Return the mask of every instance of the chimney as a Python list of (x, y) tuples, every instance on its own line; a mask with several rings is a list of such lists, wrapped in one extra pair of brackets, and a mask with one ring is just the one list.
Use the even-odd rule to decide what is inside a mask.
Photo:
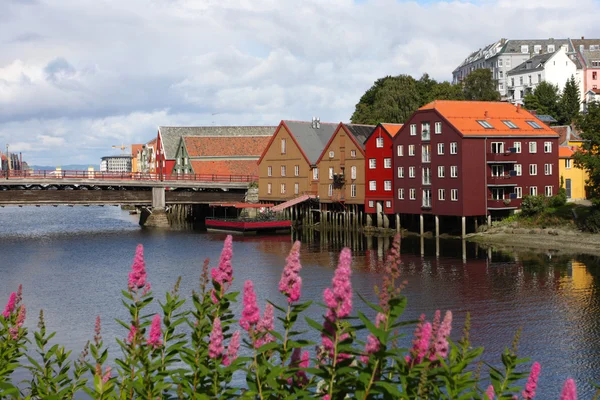
[(484, 118), (487, 119), (488, 117), (488, 111), (486, 111), (488, 110), (484, 111)]
[(320, 122), (320, 118), (318, 117), (316, 117), (315, 121), (316, 129), (320, 129), (321, 124)]
[(519, 113), (521, 108), (520, 102), (519, 104), (518, 102), (516, 109), (517, 113)]
[(311, 125), (314, 130), (316, 127), (316, 117), (312, 117), (312, 121)]

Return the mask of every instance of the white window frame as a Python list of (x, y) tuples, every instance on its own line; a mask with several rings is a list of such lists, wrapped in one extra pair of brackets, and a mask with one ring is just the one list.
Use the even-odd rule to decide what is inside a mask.
[(390, 180), (385, 180), (384, 183), (384, 191), (392, 191), (392, 181)]
[(552, 151), (552, 142), (547, 141), (545, 142), (544, 143), (544, 152), (547, 153), (551, 153)]
[(404, 167), (398, 167), (397, 170), (397, 177), (400, 178), (404, 178)]
[(515, 195), (516, 193), (516, 198), (519, 199), (523, 198), (522, 197), (522, 187), (515, 187), (514, 190)]
[(537, 164), (529, 164), (529, 175), (532, 176), (537, 176)]
[(451, 189), (451, 201), (458, 201), (458, 189)]
[(300, 167), (299, 165), (295, 165), (294, 168), (294, 174), (295, 176), (299, 176), (299, 171)]
[(376, 140), (376, 148), (383, 148), (384, 146), (384, 141), (383, 137), (377, 137)]
[(445, 201), (445, 189), (438, 189), (438, 200), (441, 201)]
[(314, 168), (313, 171), (313, 180), (319, 180), (319, 168)]
[(287, 139), (283, 138), (281, 140), (281, 154), (286, 154), (286, 140)]
[(537, 153), (537, 142), (532, 141), (530, 142), (529, 143), (529, 153), (532, 154)]
[(415, 178), (416, 174), (415, 171), (415, 167), (413, 166), (409, 166), (409, 178)]
[(370, 208), (374, 208), (374, 201), (370, 200), (368, 203), (368, 205)]
[(398, 145), (397, 148), (397, 155), (398, 157), (402, 157), (403, 155), (403, 145)]
[(294, 194), (297, 194), (295, 195), (299, 194), (299, 183), (294, 183)]
[(438, 169), (437, 174), (438, 178), (445, 178), (445, 166), (438, 166)]
[(408, 155), (411, 156), (415, 156), (415, 145), (412, 145), (412, 144), (408, 146)]
[(552, 163), (547, 163), (544, 165), (544, 169), (545, 175), (552, 175)]
[(496, 154), (503, 154), (504, 152), (504, 142), (491, 142), (491, 153)]
[(537, 187), (538, 186), (531, 186), (530, 189), (530, 195), (535, 196), (538, 194)]
[(403, 200), (404, 198), (404, 189), (402, 188), (398, 188), (398, 192), (397, 193), (398, 199)]
[(415, 188), (411, 188), (410, 190), (409, 188), (409, 199), (412, 200), (416, 200), (416, 190)]
[(516, 176), (522, 176), (522, 165), (520, 164), (515, 164), (514, 167), (514, 169)]
[(572, 159), (565, 159), (565, 169), (571, 169), (572, 167)]
[(376, 169), (376, 159), (374, 158), (370, 158), (369, 161), (369, 169)]
[(429, 141), (430, 139), (431, 130), (430, 129), (430, 122), (422, 122), (421, 125), (421, 139), (424, 141)]
[(331, 197), (333, 196), (333, 184), (329, 184), (328, 187), (328, 196)]
[(450, 154), (457, 154), (457, 150), (458, 146), (457, 142), (451, 142), (450, 145)]
[(267, 169), (267, 176), (271, 177), (272, 175), (272, 166), (268, 166)]
[(442, 132), (442, 123), (440, 122), (435, 122), (435, 134), (441, 134)]
[(286, 175), (286, 165), (282, 165), (280, 169), (281, 175), (281, 177), (285, 177)]
[(521, 143), (520, 141), (516, 142), (513, 142), (513, 146), (515, 149), (515, 153), (520, 154), (522, 150)]
[(411, 124), (410, 127), (410, 136), (416, 136), (417, 133), (416, 124)]
[(328, 172), (329, 179), (332, 180), (334, 179), (334, 167), (329, 167)]
[(355, 166), (351, 166), (351, 179), (353, 180), (357, 179), (357, 167)]
[(356, 150), (351, 150), (350, 152), (351, 158), (356, 158)]
[(450, 177), (453, 178), (457, 178), (458, 176), (458, 166), (451, 166), (450, 169)]
[(357, 194), (357, 188), (356, 184), (351, 184), (350, 189), (352, 199), (353, 198), (355, 198)]
[(437, 146), (437, 154), (440, 155), (444, 155), (444, 143), (438, 143)]
[(391, 169), (392, 167), (392, 159), (390, 158), (384, 158), (384, 169)]
[(329, 151), (329, 158), (334, 158), (335, 153), (333, 152), (335, 151)]
[(272, 183), (267, 183), (267, 194), (272, 194)]
[(280, 186), (280, 194), (285, 194), (286, 192), (286, 185), (285, 183), (281, 183)]
[(369, 190), (372, 191), (376, 191), (377, 189), (376, 181), (374, 180), (370, 180), (369, 183)]
[(392, 202), (390, 200), (386, 200), (385, 205), (386, 208), (391, 208), (392, 206)]
[(553, 186), (545, 186), (545, 193), (546, 197), (552, 197), (553, 195)]

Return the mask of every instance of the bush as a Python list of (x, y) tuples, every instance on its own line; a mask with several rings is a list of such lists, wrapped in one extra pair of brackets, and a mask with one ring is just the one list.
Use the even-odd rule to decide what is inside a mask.
[(521, 211), (524, 216), (532, 216), (543, 212), (546, 207), (546, 197), (538, 195), (534, 196), (528, 195), (523, 198), (521, 206)]
[(594, 208), (586, 215), (579, 215), (577, 219), (578, 228), (585, 232), (600, 233), (600, 209)]
[[(480, 380), (483, 348), (470, 346), (469, 337), (470, 320), (468, 313), (462, 338), (456, 343), (450, 340), (452, 313), (448, 311), (443, 318), (438, 310), (430, 323), (422, 316), (416, 328), (412, 349), (407, 351), (399, 347), (400, 328), (415, 322), (402, 319), (407, 300), (401, 293), (400, 260), (400, 240), (398, 235), (387, 258), (378, 304), (363, 301), (377, 314), (373, 321), (360, 312), (352, 317), (351, 254), (349, 249), (342, 249), (331, 287), (324, 291), (323, 320), (304, 319), (321, 340), (315, 355), (310, 352), (314, 345), (294, 325), (313, 300), (301, 302), (300, 241), (293, 244), (278, 288), (287, 298), (287, 305), (281, 306), (268, 302), (261, 317), (252, 281), (244, 283), (243, 310), (238, 321), (230, 306), (238, 300), (239, 292), (229, 292), (233, 279), (232, 258), (232, 236), (227, 236), (218, 267), (209, 270), (209, 259), (204, 262), (199, 289), (191, 294), (191, 311), (182, 310), (186, 301), (179, 292), (179, 280), (160, 304), (161, 312), (150, 316), (144, 309), (155, 301), (148, 282), (142, 246), (138, 246), (126, 290), (122, 290), (123, 302), (129, 313), (128, 320), (119, 322), (127, 339), (116, 339), (121, 356), (109, 367), (108, 350), (102, 339), (100, 317), (96, 322), (94, 337), (77, 360), (71, 361), (65, 347), (50, 343), (54, 334), (47, 334), (42, 313), (33, 339), (24, 326), (25, 312), (20, 287), (17, 293), (12, 293), (0, 320), (0, 398), (66, 399), (81, 398), (84, 394), (93, 399), (221, 399), (246, 398), (275, 399), (320, 398), (329, 400), (350, 398), (365, 399), (476, 399), (511, 398), (520, 394), (527, 372), (522, 365), (528, 361), (516, 355), (519, 331), (512, 346), (501, 354), (503, 368), (489, 368), (489, 380), (481, 374), (481, 381), (491, 382), (484, 392)], [(527, 398), (533, 398), (540, 366), (535, 362), (526, 388)], [(12, 372), (22, 366), (31, 374), (18, 387), (12, 379)], [(273, 329), (276, 315), (284, 328), (281, 333)], [(235, 372), (246, 378), (237, 384), (232, 379)], [(237, 354), (242, 341), (248, 355)], [(31, 341), (36, 347), (36, 354), (26, 348)], [(567, 390), (574, 382), (569, 379)]]
[(560, 188), (558, 194), (553, 196), (548, 200), (548, 204), (550, 207), (557, 208), (564, 206), (566, 204), (567, 200), (566, 190), (564, 188)]

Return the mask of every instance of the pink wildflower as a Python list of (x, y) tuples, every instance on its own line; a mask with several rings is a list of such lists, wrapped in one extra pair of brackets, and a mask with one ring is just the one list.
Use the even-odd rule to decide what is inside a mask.
[(162, 344), (161, 321), (160, 315), (156, 313), (153, 319), (150, 330), (149, 337), (146, 344), (153, 346), (155, 348), (160, 347)]
[(16, 294), (15, 305), (17, 306), (21, 303), (22, 299), (22, 284), (19, 284), (18, 289)]
[(256, 332), (263, 335), (259, 338), (258, 338), (255, 344), (255, 348), (259, 348), (264, 345), (268, 343), (272, 342), (276, 339), (268, 332), (274, 330), (274, 309), (273, 304), (267, 303), (263, 317), (257, 326)]
[(489, 400), (494, 400), (495, 398), (495, 394), (494, 387), (491, 385), (489, 385), (485, 393), (488, 399)]
[(137, 333), (137, 328), (133, 325), (132, 325), (128, 334), (127, 341), (128, 343), (133, 344), (134, 341)]
[(440, 327), (441, 318), (441, 314), (440, 310), (436, 310), (434, 314), (434, 316), (432, 324), (432, 337), (436, 338), (437, 336), (438, 331)]
[(95, 332), (94, 341), (97, 346), (99, 342), (100, 342), (102, 338), (101, 335), (101, 321), (100, 316), (97, 316), (95, 324)]
[(256, 295), (254, 291), (253, 283), (251, 280), (247, 280), (244, 285), (244, 289), (243, 302), (244, 308), (239, 322), (240, 322), (241, 327), (247, 331), (249, 331), (251, 327), (255, 325), (259, 322), (260, 318), (260, 311), (257, 305)]
[(541, 368), (540, 364), (536, 361), (532, 366), (530, 374), (524, 390), (522, 393), (522, 395), (525, 400), (530, 400), (534, 398), (536, 393), (537, 383)]
[(26, 317), (26, 308), (24, 304), (20, 306), (17, 318), (17, 323), (16, 321), (17, 327), (22, 327), (25, 321)]
[(211, 273), (212, 280), (216, 282), (223, 287), (223, 291), (227, 290), (231, 285), (233, 278), (233, 273), (231, 264), (232, 254), (232, 235), (227, 235), (221, 255), (218, 268), (212, 268)]
[(293, 246), (286, 260), (286, 265), (282, 273), (279, 285), (279, 291), (288, 297), (288, 302), (291, 303), (300, 299), (302, 280), (299, 273), (302, 268), (299, 259), (300, 241), (296, 241)]
[(565, 381), (562, 392), (560, 398), (560, 400), (575, 400), (577, 399), (576, 388), (575, 383), (573, 379), (570, 378)]
[(143, 289), (142, 296), (144, 296), (148, 294), (151, 290), (151, 286), (150, 282), (146, 282), (146, 283)]
[(224, 349), (223, 342), (223, 335), (222, 331), (221, 322), (219, 318), (215, 318), (213, 322), (213, 327), (210, 336), (210, 340), (208, 348), (210, 358), (215, 359), (219, 357), (223, 354)]
[(9, 297), (9, 299), (2, 314), (6, 319), (8, 319), (15, 308), (16, 297), (16, 293), (12, 292)]
[(111, 366), (107, 367), (105, 372), (103, 376), (102, 375), (102, 380), (105, 385), (111, 377)]
[(431, 338), (432, 327), (430, 322), (425, 322), (425, 316), (423, 313), (420, 318), (419, 322), (415, 330), (413, 344), (411, 351), (411, 356), (406, 356), (406, 361), (410, 363), (411, 361), (417, 364), (423, 361), (428, 352)]
[[(295, 348), (292, 353), (290, 363), (290, 367), (295, 368), (309, 368), (309, 353), (306, 351), (302, 353), (300, 348)], [(308, 378), (305, 371), (300, 370), (295, 373), (296, 377), (295, 380), (298, 385), (303, 386), (308, 382)], [(291, 378), (287, 380), (289, 384), (292, 384), (293, 380)]]
[(216, 291), (215, 289), (211, 289), (211, 295), (210, 293), (211, 301), (214, 303), (212, 304), (217, 304), (219, 301), (216, 295)]
[(144, 256), (143, 249), (143, 245), (139, 244), (136, 249), (136, 252), (132, 266), (132, 270), (129, 274), (129, 278), (128, 285), (129, 289), (138, 291), (137, 290), (145, 286), (147, 273), (146, 275)]
[(323, 400), (330, 400), (330, 396), (331, 395), (327, 394), (323, 396)]
[(227, 353), (223, 359), (223, 365), (228, 366), (237, 358), (237, 354), (240, 346), (240, 331), (236, 331), (232, 336), (229, 344), (227, 349)]
[(448, 341), (448, 337), (451, 333), (452, 313), (451, 311), (447, 311), (434, 339), (435, 341), (435, 353), (430, 355), (430, 360), (437, 360), (437, 357), (446, 358), (449, 348)]
[[(376, 336), (372, 334), (368, 334), (367, 341), (365, 347), (365, 355), (361, 356), (361, 361), (364, 363), (368, 363), (369, 355), (378, 352), (380, 349), (380, 343)], [(385, 323), (387, 317), (382, 313), (378, 313), (376, 317), (375, 326), (380, 329), (381, 324)]]

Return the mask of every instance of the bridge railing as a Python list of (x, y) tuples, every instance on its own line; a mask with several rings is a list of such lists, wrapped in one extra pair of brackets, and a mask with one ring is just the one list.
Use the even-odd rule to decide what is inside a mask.
[(153, 173), (129, 172), (104, 172), (98, 171), (64, 170), (60, 171), (50, 170), (12, 170), (8, 171), (0, 171), (0, 179), (30, 179), (34, 180), (41, 179), (70, 179), (93, 180), (116, 180), (139, 181), (186, 181), (209, 182), (233, 182), (248, 183), (257, 181), (259, 177), (251, 175), (231, 175), (209, 174), (176, 174), (164, 175)]

